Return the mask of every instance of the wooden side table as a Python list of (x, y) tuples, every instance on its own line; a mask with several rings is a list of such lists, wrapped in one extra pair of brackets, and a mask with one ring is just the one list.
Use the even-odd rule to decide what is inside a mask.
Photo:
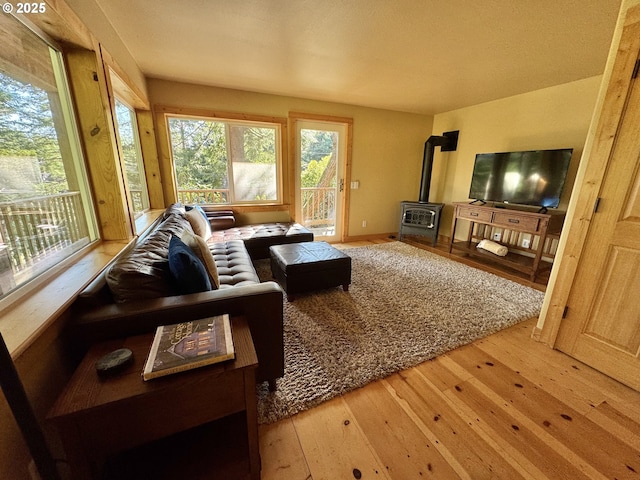
[[(242, 411), (246, 413), (247, 435), (249, 451), (250, 479), (260, 479), (260, 458), (259, 454), (255, 373), (258, 363), (250, 331), (245, 319), (241, 317), (232, 319), (232, 332), (236, 354), (235, 360), (208, 366), (143, 382), (141, 374), (152, 341), (153, 333), (99, 344), (90, 349), (47, 416), (57, 427), (70, 465), (72, 477), (78, 479), (99, 478), (105, 460), (108, 456)], [(134, 353), (134, 363), (125, 370), (111, 377), (102, 378), (97, 375), (94, 365), (97, 359), (118, 348), (130, 348)]]

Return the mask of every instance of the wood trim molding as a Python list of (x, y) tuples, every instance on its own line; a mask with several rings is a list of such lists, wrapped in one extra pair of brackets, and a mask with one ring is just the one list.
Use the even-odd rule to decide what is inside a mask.
[(376, 240), (383, 239), (387, 240), (393, 237), (397, 238), (398, 232), (391, 232), (389, 233), (384, 233), (364, 235), (354, 236), (347, 236), (341, 241), (344, 243), (349, 243), (367, 241), (371, 241)]
[(89, 49), (93, 49), (95, 45), (95, 39), (89, 30), (66, 2), (59, 0), (44, 0), (46, 7), (44, 13), (40, 13), (36, 15), (14, 15), (27, 25), (31, 24), (57, 41), (73, 47), (80, 47)]
[(234, 112), (229, 112), (207, 109), (161, 105), (154, 105), (153, 110), (155, 121), (155, 129), (158, 149), (157, 156), (160, 175), (163, 180), (162, 185), (164, 196), (165, 204), (168, 205), (176, 202), (178, 197), (174, 170), (172, 164), (168, 125), (166, 119), (167, 115), (175, 115), (208, 119), (217, 118), (223, 120), (237, 120), (251, 122), (262, 122), (280, 125), (281, 135), (281, 187), (282, 191), (281, 204), (265, 205), (226, 205), (227, 208), (240, 209), (249, 209), (247, 211), (263, 211), (288, 210), (289, 186), (287, 180), (290, 174), (289, 169), (289, 147), (287, 139), (289, 135), (288, 122), (286, 117), (258, 115)]
[(299, 112), (289, 112), (288, 117), (291, 119), (300, 119), (318, 121), (324, 121), (334, 123), (338, 123), (353, 124), (353, 118), (328, 115), (324, 114), (307, 113)]
[(138, 126), (141, 150), (144, 162), (144, 166), (150, 205), (150, 209), (160, 209), (166, 206), (164, 198), (161, 171), (156, 140), (156, 135), (152, 112), (148, 110), (136, 110), (136, 114)]
[(117, 145), (108, 100), (104, 70), (94, 51), (82, 50), (67, 51), (66, 58), (69, 69), (70, 81), (78, 114), (80, 132), (83, 143), (102, 236), (103, 240), (119, 240), (131, 238), (133, 234), (132, 220), (129, 216), (122, 170), (115, 147)]
[(110, 92), (119, 97), (131, 107), (137, 110), (150, 110), (150, 103), (144, 92), (140, 90), (118, 63), (102, 45), (100, 45), (100, 53), (107, 72), (107, 78), (110, 88)]
[(251, 114), (247, 113), (229, 112), (210, 109), (183, 107), (160, 105), (154, 105), (153, 110), (157, 113), (179, 115), (208, 118), (217, 118), (231, 120), (241, 120), (258, 122), (279, 123), (282, 125), (287, 125), (287, 118), (283, 117)]
[(9, 350), (13, 358), (19, 358), (44, 331), (49, 335), (58, 335), (49, 329), (59, 316), (63, 314), (79, 292), (121, 251), (129, 244), (125, 240), (114, 242), (96, 242), (64, 261), (61, 271), (56, 270), (47, 273), (37, 287), (3, 311), (0, 321), (0, 325)]
[(296, 140), (296, 132), (297, 130), (296, 123), (299, 118), (291, 117), (289, 119), (289, 131), (288, 142), (290, 155), (288, 158), (287, 169), (286, 183), (288, 187), (287, 190), (287, 196), (284, 200), (291, 206), (291, 215), (292, 219), (298, 222), (302, 221), (298, 217), (298, 204), (296, 196), (296, 161), (297, 157)]
[(169, 133), (166, 118), (167, 112), (160, 110), (155, 105), (153, 113), (155, 124), (156, 139), (158, 151), (158, 164), (162, 186), (162, 191), (165, 205), (171, 205), (177, 201), (177, 194), (175, 173), (172, 167), (171, 154), (171, 150), (169, 144)]
[(343, 240), (349, 236), (350, 214), (351, 186), (351, 180), (353, 137), (353, 121), (351, 118), (347, 125), (347, 146), (345, 163), (344, 200), (342, 207), (342, 213), (343, 227), (341, 230)]
[(288, 201), (291, 206), (292, 217), (300, 223), (301, 219), (296, 218), (298, 210), (297, 206), (298, 200), (296, 197), (296, 184), (298, 179), (296, 177), (296, 124), (298, 120), (306, 120), (331, 123), (338, 123), (345, 124), (347, 130), (346, 149), (344, 173), (344, 187), (342, 208), (341, 242), (347, 242), (349, 237), (350, 188), (351, 178), (353, 139), (353, 118), (311, 113), (293, 112), (289, 112), (289, 117), (290, 134), (289, 138), (290, 160), (288, 166), (289, 171), (288, 182), (290, 189), (288, 197)]

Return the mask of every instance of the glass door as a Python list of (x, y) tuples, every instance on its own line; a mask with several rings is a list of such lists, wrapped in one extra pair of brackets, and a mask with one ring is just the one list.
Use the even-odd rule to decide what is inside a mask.
[(296, 177), (297, 213), (297, 220), (312, 231), (316, 240), (333, 241), (341, 241), (342, 230), (344, 186), (345, 178), (344, 169), (346, 153), (347, 124), (298, 119), (296, 123), (296, 133), (297, 173)]

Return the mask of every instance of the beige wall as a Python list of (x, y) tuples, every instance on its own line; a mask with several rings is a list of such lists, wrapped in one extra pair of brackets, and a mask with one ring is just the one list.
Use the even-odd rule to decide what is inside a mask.
[[(397, 232), (399, 217), (399, 201), (418, 198), (421, 162), (424, 143), (432, 130), (432, 117), (428, 116), (264, 94), (173, 82), (155, 79), (148, 79), (149, 97), (152, 104), (157, 105), (198, 108), (240, 113), (287, 117), (290, 111), (353, 118), (353, 140), (351, 178), (360, 182), (359, 189), (350, 191), (349, 222), (346, 234), (350, 237)], [(248, 216), (248, 221), (276, 219), (280, 220), (283, 212), (270, 214), (253, 214)], [(367, 220), (367, 228), (362, 227), (362, 220)]]
[[(445, 154), (437, 153), (431, 200), (448, 202), (466, 199), (475, 152), (483, 151), (554, 146), (552, 141), (567, 140), (581, 149), (594, 102), (598, 79), (586, 80), (439, 115), (435, 118), (298, 99), (186, 85), (152, 80), (149, 87), (151, 100), (158, 103), (286, 116), (288, 110), (352, 117), (354, 121), (354, 141), (352, 179), (361, 181), (361, 189), (352, 191), (350, 236), (397, 231), (398, 202), (405, 199), (416, 199), (418, 194), (423, 146), (429, 135), (460, 129), (459, 151)], [(64, 346), (60, 344), (56, 330), (48, 328), (15, 363), (38, 416), (42, 421), (71, 370), (63, 360)], [(27, 478), (28, 451), (6, 403), (4, 396), (0, 394), (0, 478)], [(140, 88), (144, 89), (145, 81), (126, 49), (103, 18), (93, 2), (69, 0), (71, 6)], [(623, 11), (640, 0), (626, 0)], [(60, 446), (53, 444), (54, 453), (61, 457)], [(368, 220), (367, 230), (360, 227), (362, 219)], [(375, 217), (370, 216), (375, 209), (379, 210)], [(554, 105), (567, 105), (565, 110)]]
[(601, 77), (598, 76), (445, 113), (435, 115), (433, 134), (440, 135), (445, 131), (460, 130), (458, 146), (456, 152), (442, 152), (436, 147), (430, 200), (447, 204), (444, 215), (440, 234), (449, 237), (453, 211), (450, 203), (467, 200), (476, 153), (539, 149), (573, 148), (574, 152), (566, 186), (561, 199), (560, 209), (566, 209), (595, 104)]

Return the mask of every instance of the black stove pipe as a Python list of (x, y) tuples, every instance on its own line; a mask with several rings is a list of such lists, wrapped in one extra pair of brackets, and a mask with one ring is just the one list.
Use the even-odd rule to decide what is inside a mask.
[(446, 132), (441, 136), (430, 136), (425, 143), (423, 158), (423, 163), (419, 202), (422, 203), (429, 203), (430, 184), (432, 172), (434, 152), (436, 146), (440, 146), (442, 151), (455, 151), (457, 146), (459, 131), (453, 131), (451, 132)]

